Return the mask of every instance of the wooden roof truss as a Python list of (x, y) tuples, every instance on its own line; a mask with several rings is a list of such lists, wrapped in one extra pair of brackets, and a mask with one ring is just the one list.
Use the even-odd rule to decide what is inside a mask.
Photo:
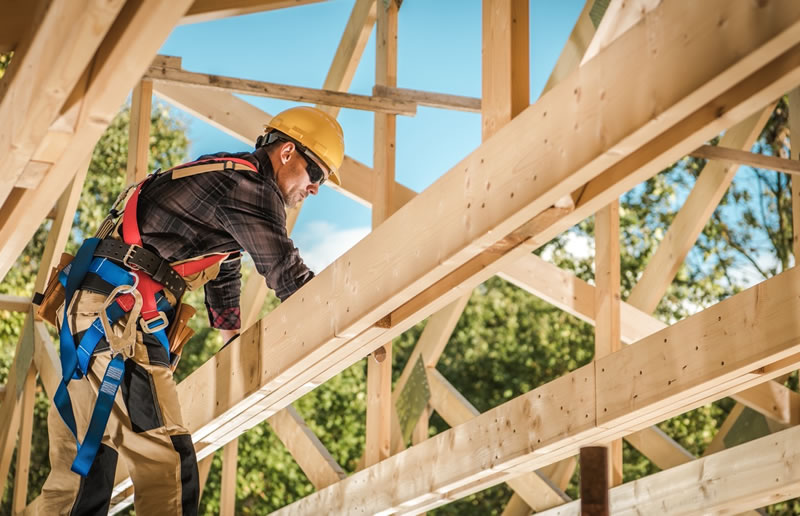
[[(289, 514), (351, 513), (416, 514), (504, 481), (516, 492), (503, 514), (579, 513), (565, 493), (580, 446), (599, 443), (611, 445), (613, 513), (688, 513), (751, 509), (800, 495), (794, 458), (800, 396), (776, 381), (800, 366), (800, 273), (794, 268), (669, 327), (651, 315), (742, 162), (797, 174), (795, 162), (748, 153), (781, 94), (800, 101), (800, 6), (793, 0), (762, 2), (659, 0), (612, 1), (596, 30), (589, 16), (594, 3), (588, 0), (539, 101), (529, 104), (528, 0), (483, 0), (483, 98), (475, 99), (398, 88), (396, 58), (398, 1), (357, 0), (321, 90), (207, 76), (182, 70), (178, 60), (155, 54), (175, 24), (309, 3), (314, 0), (120, 0), (109, 2), (55, 0), (13, 4), (0, 20), (0, 51), (15, 50), (11, 66), (0, 84), (0, 273), (3, 278), (47, 213), (54, 219), (36, 285), (40, 289), (66, 240), (93, 145), (133, 88), (129, 181), (145, 175), (152, 93), (250, 144), (270, 116), (230, 93), (243, 91), (321, 103), (334, 116), (342, 106), (376, 111), (374, 170), (346, 156), (338, 191), (373, 208), (373, 232), (261, 321), (257, 317), (267, 291), (256, 273), (245, 286), (243, 319), (247, 327), (238, 344), (226, 347), (178, 386), (185, 419), (196, 445), (202, 477), (208, 473), (210, 454), (224, 446), (222, 508), (226, 515), (234, 510), (237, 436), (267, 419), (318, 491), (278, 512)], [(481, 414), (436, 369), (436, 364), (473, 288), (495, 274), (596, 326), (596, 361)], [(431, 317), (392, 393), (390, 361), (369, 360), (367, 445), (361, 471), (347, 476), (292, 407), (291, 402), (381, 347), (391, 357), (391, 339), (427, 317)], [(689, 153), (711, 158), (626, 303), (619, 300), (619, 196)], [(395, 117), (414, 114), (417, 104), (482, 112), (483, 143), (418, 195), (395, 181)], [(4, 483), (18, 435), (17, 471), (28, 472), (35, 377), (52, 394), (60, 376), (58, 357), (42, 322), (34, 319), (27, 298), (0, 295), (0, 308), (29, 312), (0, 406), (0, 480)], [(726, 395), (740, 402), (710, 448), (718, 453), (698, 459), (651, 425)], [(530, 253), (589, 215), (597, 216), (595, 287)], [(429, 406), (418, 420), (412, 447), (405, 449), (394, 408), (418, 359), (422, 359), (431, 391)], [(722, 437), (746, 406), (768, 417), (778, 432), (723, 452)], [(377, 24), (376, 85), (371, 97), (346, 93), (373, 27)], [(665, 472), (619, 486), (623, 437)], [(132, 488), (123, 464), (118, 467), (113, 513), (132, 502)], [(437, 411), (453, 428), (426, 440), (430, 411)], [(14, 484), (14, 513), (26, 512), (26, 474)], [(800, 227), (800, 195), (794, 192), (794, 228)], [(717, 148), (703, 144), (724, 131)], [(319, 313), (313, 326), (302, 315)]]

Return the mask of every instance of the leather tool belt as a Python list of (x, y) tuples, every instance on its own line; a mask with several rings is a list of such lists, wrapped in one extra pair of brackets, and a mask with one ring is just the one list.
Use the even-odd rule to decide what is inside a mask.
[(148, 274), (153, 280), (162, 285), (170, 291), (176, 299), (180, 299), (186, 289), (186, 284), (182, 277), (172, 268), (168, 262), (146, 248), (136, 245), (130, 245), (118, 240), (110, 239), (105, 239), (100, 242), (95, 251), (94, 256), (111, 259), (132, 270), (140, 270)]

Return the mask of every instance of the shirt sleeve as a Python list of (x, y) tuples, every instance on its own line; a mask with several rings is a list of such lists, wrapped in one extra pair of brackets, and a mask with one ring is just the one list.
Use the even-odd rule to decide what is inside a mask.
[(205, 294), (205, 302), (211, 327), (219, 329), (240, 329), (241, 325), (240, 295), (241, 287), (241, 255), (237, 252), (237, 256), (226, 259), (221, 263), (220, 270), (216, 278), (210, 281), (204, 286)]
[(256, 269), (265, 279), (267, 286), (275, 291), (278, 298), (283, 301), (315, 276), (303, 262), (298, 251), (286, 231), (286, 215), (281, 195), (273, 184), (260, 178), (249, 177), (241, 174), (230, 191), (217, 206), (215, 216), (222, 226), (253, 259)]

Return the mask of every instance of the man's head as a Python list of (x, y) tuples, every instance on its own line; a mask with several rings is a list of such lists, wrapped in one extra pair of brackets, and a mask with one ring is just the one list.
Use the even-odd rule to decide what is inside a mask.
[(340, 185), (337, 172), (343, 160), (344, 154), (343, 134), (341, 127), (335, 119), (323, 111), (309, 107), (297, 107), (285, 111), (275, 116), (265, 128), (266, 133), (257, 140), (256, 147), (265, 147), (272, 163), (278, 185), (283, 195), (287, 207), (292, 207), (309, 195), (317, 193), (321, 184), (328, 180)]

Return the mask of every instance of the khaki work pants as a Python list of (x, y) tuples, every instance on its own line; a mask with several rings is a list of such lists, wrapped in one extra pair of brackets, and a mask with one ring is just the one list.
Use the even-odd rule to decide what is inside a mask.
[[(48, 425), (51, 471), (43, 487), (39, 513), (43, 515), (68, 514), (107, 514), (112, 493), (119, 454), (124, 460), (122, 471), (127, 470), (134, 484), (134, 505), (137, 515), (197, 515), (199, 492), (197, 464), (191, 437), (183, 425), (175, 383), (168, 365), (166, 350), (153, 338), (138, 331), (133, 357), (125, 359), (125, 372), (97, 455), (86, 478), (69, 470), (77, 451), (75, 439), (52, 404), (48, 417)], [(68, 386), (80, 440), (84, 438), (106, 367), (112, 358), (109, 350), (95, 353), (90, 365), (90, 371), (84, 379), (71, 381)], [(95, 319), (107, 296), (80, 290), (71, 314), (70, 327), (79, 336)], [(116, 324), (113, 330), (121, 336), (121, 324)], [(101, 339), (98, 349), (107, 344)]]

